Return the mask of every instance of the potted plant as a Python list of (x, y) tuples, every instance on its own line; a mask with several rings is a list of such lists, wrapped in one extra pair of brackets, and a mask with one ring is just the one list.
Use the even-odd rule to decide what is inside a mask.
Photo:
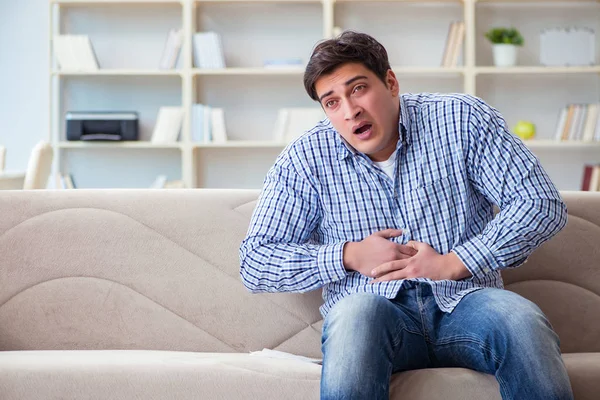
[(515, 28), (492, 28), (484, 35), (491, 41), (493, 48), (493, 57), (495, 66), (500, 67), (507, 67), (516, 65), (517, 53), (517, 48), (523, 45), (524, 40), (519, 31)]

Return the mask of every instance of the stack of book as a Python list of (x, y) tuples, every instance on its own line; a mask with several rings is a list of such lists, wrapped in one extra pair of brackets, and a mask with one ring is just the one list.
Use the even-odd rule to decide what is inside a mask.
[(210, 106), (202, 104), (193, 104), (192, 107), (191, 131), (192, 141), (196, 143), (223, 143), (227, 142), (227, 137), (225, 125), (224, 112), (223, 108), (214, 108)]
[(60, 70), (77, 72), (78, 71), (97, 71), (99, 67), (97, 59), (90, 40), (87, 35), (73, 35), (68, 34), (64, 35), (58, 35), (54, 37), (52, 45), (54, 54)]
[(218, 69), (225, 68), (225, 63), (223, 49), (220, 35), (214, 32), (200, 32), (193, 35), (194, 63), (197, 68), (210, 69)]
[(555, 139), (561, 141), (583, 141), (587, 142), (600, 141), (600, 120), (599, 116), (600, 108), (600, 102), (593, 104), (569, 104), (564, 108), (560, 112), (556, 129)]
[(441, 63), (441, 67), (457, 67), (464, 40), (465, 34), (465, 23), (461, 21), (457, 22), (452, 22), (449, 27), (446, 43)]
[(585, 165), (581, 190), (586, 191), (600, 191), (600, 165)]

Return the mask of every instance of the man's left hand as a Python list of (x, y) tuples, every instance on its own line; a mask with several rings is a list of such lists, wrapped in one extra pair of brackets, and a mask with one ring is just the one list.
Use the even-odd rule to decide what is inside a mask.
[(427, 243), (413, 241), (409, 241), (407, 245), (417, 250), (417, 254), (409, 258), (400, 260), (396, 260), (382, 264), (372, 270), (372, 277), (375, 278), (371, 283), (414, 278), (428, 278), (432, 280), (457, 280), (470, 277), (471, 274), (463, 263), (454, 252), (450, 252), (444, 255), (439, 254)]

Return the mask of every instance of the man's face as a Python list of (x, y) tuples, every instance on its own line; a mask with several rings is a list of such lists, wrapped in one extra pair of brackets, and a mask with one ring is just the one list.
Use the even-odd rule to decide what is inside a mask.
[(350, 145), (358, 151), (367, 155), (374, 161), (383, 161), (388, 159), (395, 150), (398, 138), (399, 106), (398, 96), (399, 92), (398, 83), (393, 72), (388, 70), (385, 84), (371, 71), (360, 63), (349, 63), (339, 67), (330, 74), (321, 76), (315, 83), (315, 88), (321, 104), (327, 116), (334, 127)]

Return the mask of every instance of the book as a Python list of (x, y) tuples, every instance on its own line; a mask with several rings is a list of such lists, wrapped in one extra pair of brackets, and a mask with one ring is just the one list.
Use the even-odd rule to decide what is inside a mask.
[(96, 55), (93, 49), (91, 41), (87, 35), (73, 35), (71, 39), (76, 50), (76, 55), (78, 58), (81, 70), (88, 71), (97, 71), (99, 67)]
[(167, 39), (164, 46), (159, 66), (160, 69), (171, 69), (175, 68), (181, 49), (183, 42), (183, 29), (171, 29), (167, 35)]
[(52, 46), (54, 55), (60, 70), (69, 71), (95, 71), (99, 69), (99, 65), (91, 41), (87, 35), (67, 35), (56, 35), (53, 39)]
[(589, 184), (587, 188), (588, 191), (600, 191), (600, 165), (594, 165), (592, 168), (591, 175), (589, 179)]
[(191, 133), (192, 141), (196, 143), (208, 143), (212, 141), (211, 124), (211, 107), (203, 104), (192, 104), (192, 110)]
[(215, 32), (210, 31), (208, 32), (199, 32), (193, 35), (192, 41), (194, 50), (194, 64), (197, 68), (210, 69), (218, 69), (225, 68), (225, 63), (222, 44), (220, 35)]
[(572, 104), (568, 106), (568, 109), (565, 122), (562, 133), (561, 134), (561, 140), (568, 140), (571, 127), (573, 120), (573, 115), (575, 111), (575, 106)]
[(149, 188), (152, 189), (162, 189), (167, 181), (167, 176), (165, 175), (158, 175), (152, 183)]
[(453, 41), (457, 27), (456, 22), (451, 22), (449, 26), (447, 35), (446, 42), (442, 58), (441, 65), (443, 67), (450, 67), (451, 50)]
[(278, 111), (278, 116), (275, 124), (273, 137), (275, 141), (283, 143), (288, 143), (298, 137), (305, 132), (311, 129), (318, 123), (325, 118), (322, 108), (311, 107), (309, 108), (283, 108)]
[(589, 165), (584, 165), (584, 171), (582, 181), (581, 190), (584, 191), (588, 191), (590, 187), (590, 183), (592, 174), (594, 167), (595, 166)]
[(464, 22), (456, 22), (455, 32), (451, 46), (450, 54), (449, 59), (449, 67), (455, 67), (458, 65), (458, 61), (464, 40), (465, 32), (465, 26)]
[(561, 110), (559, 115), (555, 133), (555, 140), (559, 141), (562, 140), (562, 135), (565, 128), (565, 126), (567, 118), (568, 110), (568, 105)]
[(595, 129), (598, 117), (598, 113), (600, 104), (596, 102), (596, 104), (587, 104), (588, 111), (587, 109), (587, 114), (583, 129), (582, 140), (588, 142), (590, 142), (594, 140)]
[(161, 107), (159, 110), (156, 123), (153, 132), (151, 139), (151, 143), (169, 143), (176, 142), (178, 139), (182, 124), (184, 112), (183, 107)]
[(217, 143), (223, 143), (227, 142), (227, 137), (225, 125), (224, 112), (223, 108), (212, 108), (210, 115), (211, 126), (211, 130), (212, 142)]

